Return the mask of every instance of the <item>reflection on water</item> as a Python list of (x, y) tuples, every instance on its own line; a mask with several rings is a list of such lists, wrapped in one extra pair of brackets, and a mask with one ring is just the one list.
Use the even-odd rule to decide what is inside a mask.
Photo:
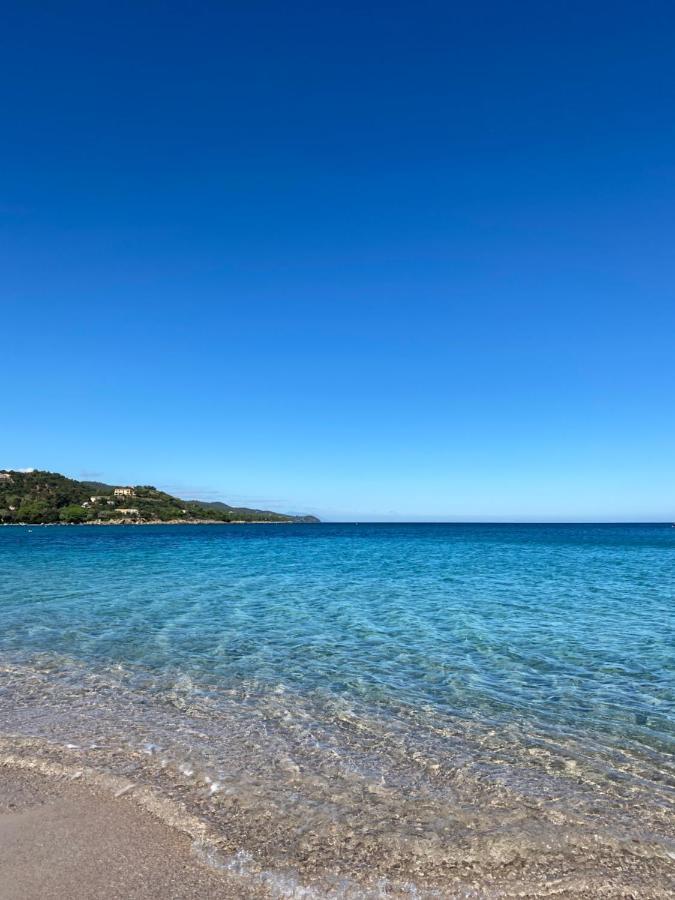
[(670, 896), (675, 858), (673, 731), (673, 604), (675, 531), (661, 527), (563, 526), (188, 526), (174, 527), (0, 529), (0, 711), (5, 754), (118, 776), (136, 793), (152, 786), (179, 816), (189, 812), (207, 831), (196, 836), (203, 855), (230, 875), (257, 885), (264, 896), (627, 896)]

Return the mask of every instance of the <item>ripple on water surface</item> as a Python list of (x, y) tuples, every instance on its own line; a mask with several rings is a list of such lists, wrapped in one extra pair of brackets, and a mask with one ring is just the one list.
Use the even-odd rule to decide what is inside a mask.
[(668, 896), (673, 859), (673, 604), (675, 531), (659, 526), (379, 526), (189, 527), (0, 529), (1, 703), (5, 754), (127, 779), (132, 793), (148, 789), (201, 823), (197, 846), (212, 863), (277, 895), (390, 895), (492, 896), (542, 894), (544, 883), (562, 896)]

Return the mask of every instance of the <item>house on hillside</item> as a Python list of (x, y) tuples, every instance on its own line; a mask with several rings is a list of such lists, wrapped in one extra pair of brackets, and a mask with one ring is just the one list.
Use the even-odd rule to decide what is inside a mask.
[(118, 508), (115, 512), (125, 515), (139, 515), (139, 510), (135, 508)]
[(114, 496), (119, 497), (127, 497), (134, 496), (136, 491), (131, 487), (116, 487), (113, 491)]
[(11, 474), (8, 472), (0, 472), (0, 482), (10, 482), (13, 480)]

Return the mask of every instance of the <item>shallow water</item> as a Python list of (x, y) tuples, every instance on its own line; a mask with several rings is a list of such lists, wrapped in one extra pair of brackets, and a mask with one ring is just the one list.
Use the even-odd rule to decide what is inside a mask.
[(260, 525), (255, 526), (7, 527), (0, 529), (0, 719), (3, 752), (40, 764), (117, 775), (139, 792), (148, 785), (181, 817), (188, 812), (204, 825), (197, 847), (210, 862), (269, 896), (671, 896), (675, 851), (675, 658), (675, 529), (669, 526)]

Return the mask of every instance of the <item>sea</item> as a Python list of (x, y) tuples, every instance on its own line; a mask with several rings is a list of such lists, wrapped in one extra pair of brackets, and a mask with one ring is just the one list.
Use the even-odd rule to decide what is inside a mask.
[(346, 898), (673, 897), (675, 890), (675, 527), (669, 525), (342, 524), (158, 526), (8, 526), (0, 528), (0, 762), (84, 781), (144, 806), (191, 837), (194, 853), (222, 872), (226, 896)]

